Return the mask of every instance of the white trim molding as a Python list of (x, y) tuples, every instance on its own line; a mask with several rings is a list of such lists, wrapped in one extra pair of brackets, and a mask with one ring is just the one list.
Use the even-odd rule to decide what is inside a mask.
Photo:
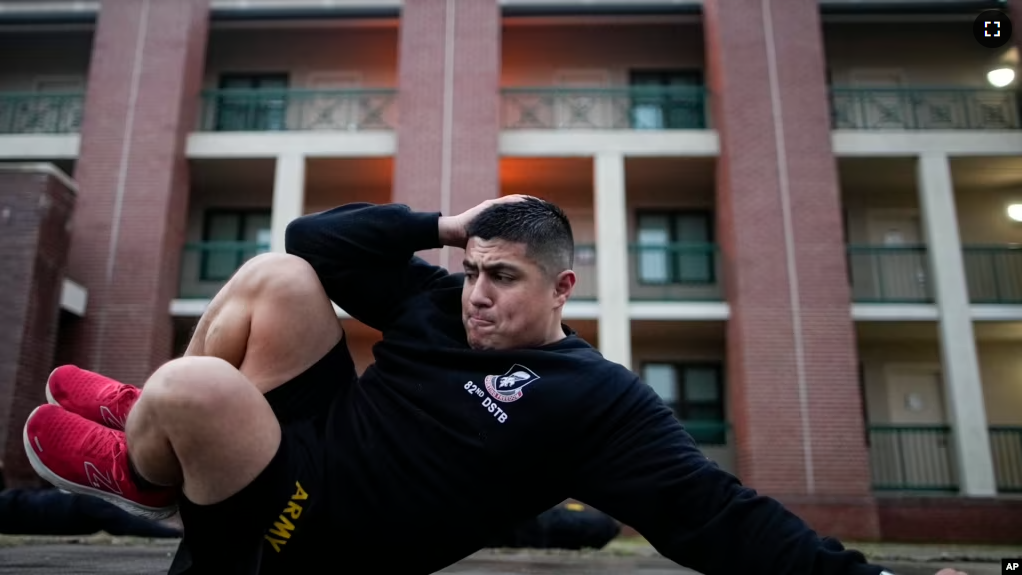
[(1019, 155), (1022, 151), (1022, 131), (964, 130), (836, 130), (832, 132), (832, 144), (835, 155), (839, 157), (875, 157), (879, 156), (898, 157), (912, 157), (927, 153), (940, 153), (955, 156), (988, 156)]
[(629, 302), (629, 317), (633, 320), (697, 321), (723, 321), (730, 318), (730, 305), (726, 302), (633, 302)]
[(970, 313), (973, 321), (1022, 321), (1022, 305), (984, 304), (970, 305)]
[(55, 135), (43, 134), (12, 134), (10, 135), (0, 135), (0, 161), (7, 159), (24, 160), (51, 160), (78, 159), (81, 138), (79, 134), (59, 134)]
[(501, 156), (536, 157), (589, 157), (607, 153), (615, 153), (630, 157), (713, 157), (719, 154), (719, 137), (715, 130), (638, 131), (634, 130), (502, 130), (499, 138), (499, 148)]
[(380, 131), (353, 133), (336, 131), (326, 132), (295, 132), (258, 133), (250, 132), (228, 133), (193, 132), (187, 137), (186, 156), (191, 159), (273, 158), (287, 154), (309, 157), (386, 157), (396, 155), (396, 133), (392, 131)]
[(851, 307), (851, 314), (854, 321), (938, 321), (940, 316), (936, 304), (925, 304), (853, 303)]

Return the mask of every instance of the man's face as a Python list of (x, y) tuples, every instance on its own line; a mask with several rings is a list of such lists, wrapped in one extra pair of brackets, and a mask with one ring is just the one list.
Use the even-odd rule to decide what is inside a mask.
[(462, 297), (463, 320), (469, 345), (475, 349), (504, 350), (540, 345), (546, 342), (558, 309), (563, 306), (574, 280), (572, 272), (563, 272), (556, 278), (549, 277), (539, 265), (526, 256), (526, 245), (495, 239), (486, 241), (473, 236), (467, 243), (464, 263), (466, 276)]

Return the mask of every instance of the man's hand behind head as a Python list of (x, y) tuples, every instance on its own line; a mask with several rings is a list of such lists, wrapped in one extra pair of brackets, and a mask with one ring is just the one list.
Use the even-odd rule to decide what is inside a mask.
[(441, 245), (464, 248), (468, 240), (466, 232), (467, 227), (476, 216), (491, 206), (496, 204), (521, 201), (531, 198), (536, 199), (531, 196), (515, 194), (484, 201), (456, 216), (444, 216), (439, 219), (439, 238)]

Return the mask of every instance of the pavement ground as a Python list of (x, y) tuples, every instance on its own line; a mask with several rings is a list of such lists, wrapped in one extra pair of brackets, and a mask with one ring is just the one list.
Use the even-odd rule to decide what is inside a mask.
[[(166, 573), (177, 547), (177, 540), (155, 540), (116, 537), (101, 534), (87, 537), (34, 537), (0, 536), (0, 574), (36, 575), (57, 574), (161, 575)], [(475, 575), (539, 575), (556, 574), (583, 575), (681, 575), (694, 573), (662, 557), (642, 539), (619, 539), (600, 551), (490, 550), (482, 551), (442, 571), (446, 574)], [(970, 575), (992, 575), (1000, 573), (1000, 557), (1022, 557), (1022, 547), (923, 545), (850, 544), (847, 546), (860, 549), (872, 560), (893, 569), (900, 575), (933, 575), (941, 568), (954, 567)]]

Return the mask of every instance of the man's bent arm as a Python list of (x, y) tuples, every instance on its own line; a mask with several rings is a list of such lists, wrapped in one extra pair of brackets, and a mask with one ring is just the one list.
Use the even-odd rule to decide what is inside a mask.
[(867, 564), (860, 552), (845, 550), (837, 540), (819, 537), (808, 525), (772, 498), (762, 497), (708, 460), (657, 395), (637, 378), (601, 419), (611, 424), (591, 435), (590, 451), (578, 467), (575, 489), (568, 495), (585, 502), (636, 529), (665, 557), (707, 575), (753, 574), (848, 575), (880, 575), (882, 568)]
[(417, 251), (440, 247), (439, 213), (414, 212), (407, 205), (354, 203), (294, 219), (287, 227), (285, 238), (286, 252), (307, 260), (315, 270), (329, 298), (353, 317), (375, 329), (384, 330), (398, 311), (401, 303), (450, 275), (443, 268), (431, 265), (414, 255)]

